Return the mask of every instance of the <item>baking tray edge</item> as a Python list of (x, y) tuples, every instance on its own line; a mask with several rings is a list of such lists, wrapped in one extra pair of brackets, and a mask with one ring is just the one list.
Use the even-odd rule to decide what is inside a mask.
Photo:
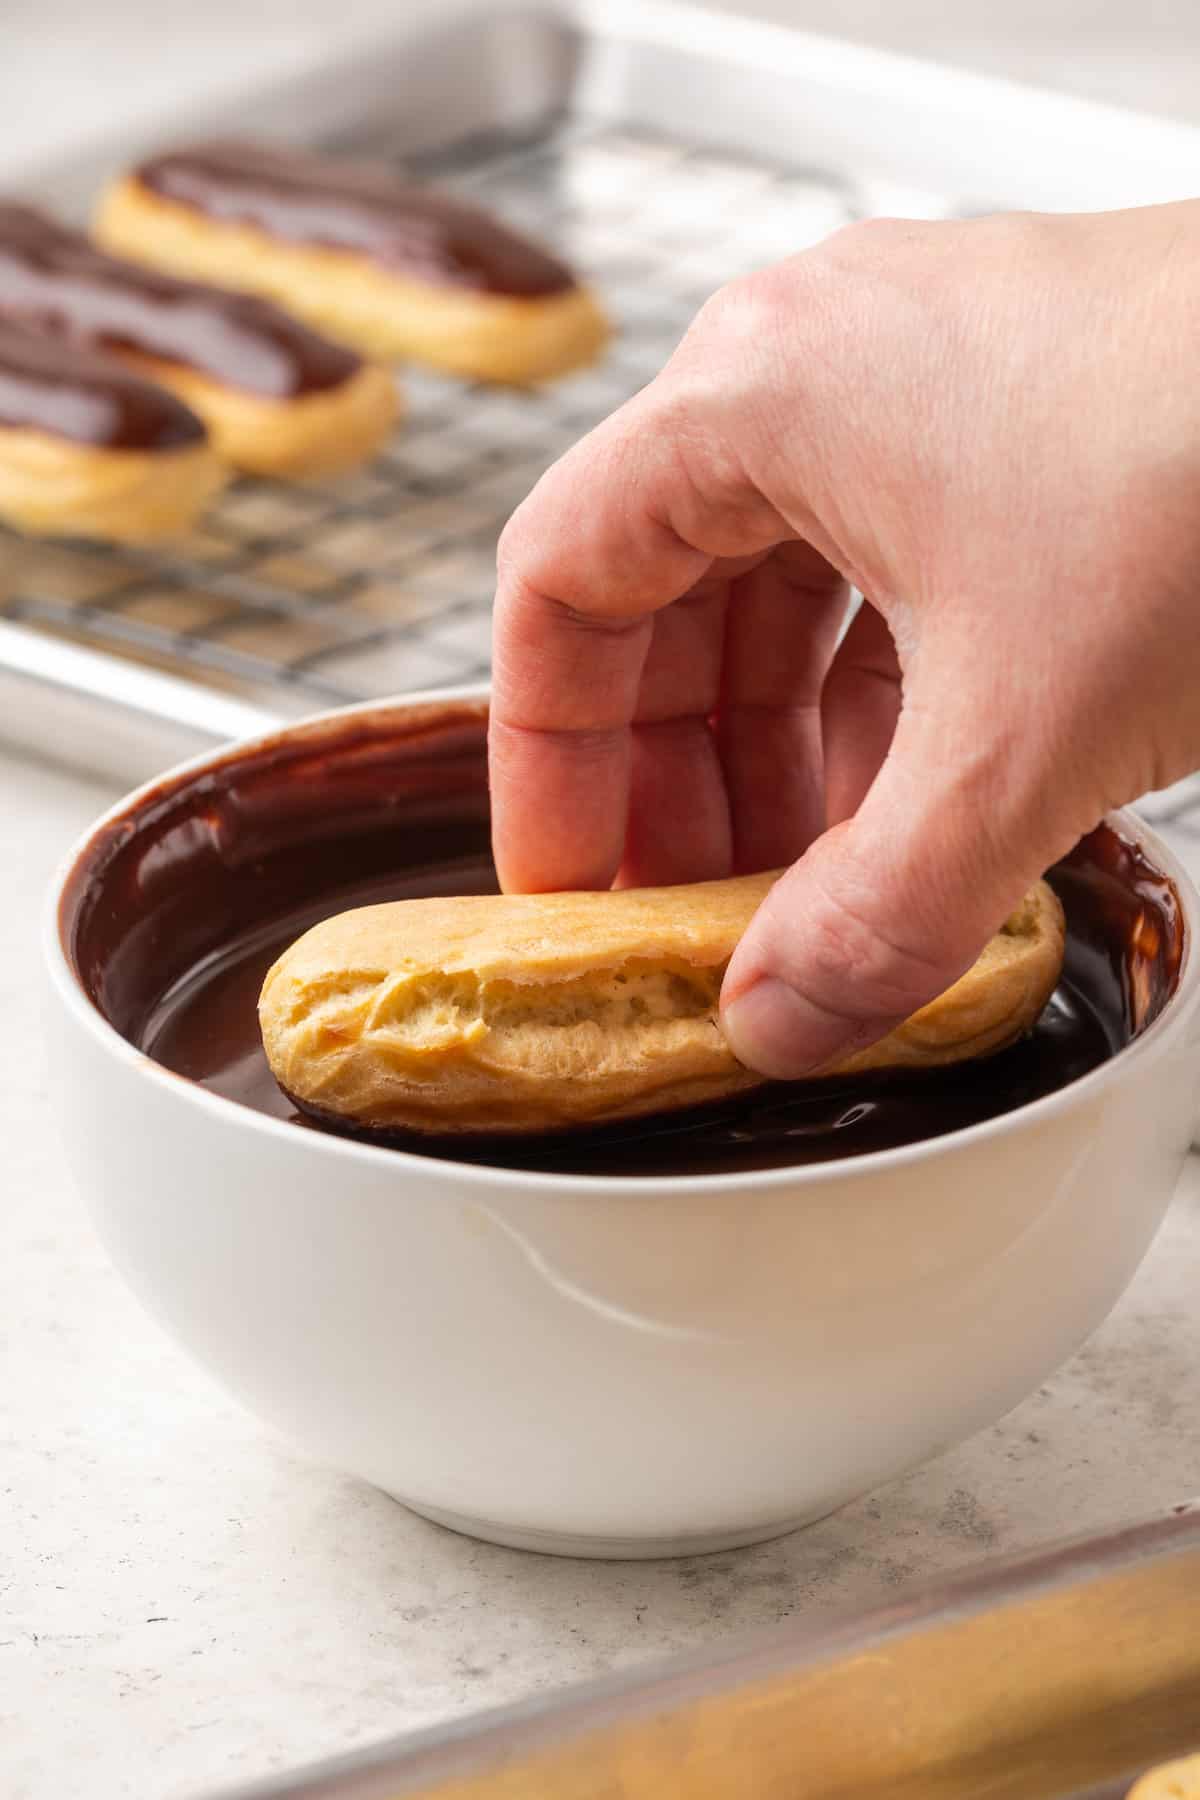
[(1144, 1767), (1200, 1744), (1200, 1503), (1144, 1522), (939, 1581), (922, 1594), (854, 1620), (795, 1624), (708, 1652), (399, 1739), (298, 1774), (241, 1789), (230, 1800), (547, 1800), (715, 1800), (718, 1795), (760, 1800), (942, 1800), (974, 1794), (994, 1800), (1034, 1800), (1121, 1792)]

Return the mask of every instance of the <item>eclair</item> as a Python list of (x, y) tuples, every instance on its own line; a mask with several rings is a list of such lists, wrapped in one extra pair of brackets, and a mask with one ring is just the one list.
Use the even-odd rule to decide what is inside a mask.
[(159, 274), (101, 252), (86, 238), (27, 205), (0, 201), (0, 321), (26, 325), (59, 339), (118, 356), (135, 370), (171, 389), (204, 421), (217, 453), (240, 469), (271, 476), (308, 476), (335, 473), (372, 455), (389, 433), (397, 411), (395, 382), (389, 371), (366, 363), (349, 348), (328, 340), (269, 301)]
[[(534, 1133), (605, 1123), (719, 1100), (759, 1085), (763, 1078), (737, 1061), (720, 1029), (717, 1000), (732, 951), (777, 876), (768, 874), (672, 888), (409, 900), (357, 909), (316, 924), (278, 959), (263, 984), (258, 1015), (268, 1062), (279, 1085), (300, 1109), (366, 1133)], [(961, 980), (880, 1041), (816, 1073), (932, 1068), (990, 1054), (1031, 1030), (1058, 980), (1066, 933), (1061, 905), (1046, 883), (1038, 883)]]
[(151, 541), (186, 531), (226, 478), (226, 467), (213, 450), (201, 420), (177, 396), (133, 373), (117, 361), (0, 321), (0, 519), (28, 533), (88, 536), (130, 542)]
[(386, 165), (354, 163), (266, 145), (220, 142), (176, 150), (150, 159), (114, 183), (102, 200), (94, 226), (99, 241), (118, 253), (171, 272), (266, 295), (370, 357), (410, 359), (467, 379), (523, 385), (546, 380), (593, 360), (609, 334), (600, 306), (565, 264), (485, 212), (445, 193), (408, 184)]

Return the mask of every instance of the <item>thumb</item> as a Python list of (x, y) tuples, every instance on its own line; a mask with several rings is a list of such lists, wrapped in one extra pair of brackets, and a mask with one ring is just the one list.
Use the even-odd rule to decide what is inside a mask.
[(772, 888), (731, 959), (722, 990), (722, 1024), (737, 1059), (776, 1079), (794, 1079), (873, 1043), (960, 978), (1051, 859), (1074, 840), (1073, 832), (1057, 843), (1045, 817), (1046, 772), (1012, 767), (1013, 732), (996, 730), (989, 744), (963, 707), (961, 728), (915, 709), (903, 712), (888, 756), (855, 817), (827, 831)]

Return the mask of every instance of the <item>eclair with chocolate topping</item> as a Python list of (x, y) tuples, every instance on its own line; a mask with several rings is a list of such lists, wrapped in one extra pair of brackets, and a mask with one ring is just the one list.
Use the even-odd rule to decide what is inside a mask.
[(118, 361), (42, 334), (0, 322), (0, 519), (28, 533), (88, 536), (127, 542), (151, 541), (186, 531), (226, 478), (226, 467), (211, 446), (201, 420), (175, 395), (129, 370)]
[(219, 142), (180, 149), (152, 158), (116, 182), (102, 200), (94, 227), (99, 240), (118, 253), (171, 272), (269, 296), (364, 354), (390, 360), (410, 359), (468, 379), (523, 385), (554, 377), (593, 360), (609, 334), (604, 313), (567, 266), (484, 211), (445, 193), (406, 183), (387, 165), (354, 163), (267, 145)]
[[(266, 974), (258, 1009), (263, 1042), (275, 1080), (295, 1104), (319, 1119), (364, 1131), (492, 1134), (541, 1132), (617, 1121), (716, 1101), (760, 1085), (764, 1078), (737, 1062), (720, 1029), (718, 1006), (722, 979), (733, 950), (777, 876), (768, 874), (672, 888), (407, 900), (362, 908), (326, 920), (303, 935)], [(1062, 971), (1065, 931), (1063, 909), (1049, 886), (1039, 882), (959, 981), (879, 1042), (815, 1073), (827, 1075), (894, 1069), (930, 1069), (990, 1054), (1032, 1030)]]
[(308, 476), (339, 472), (371, 455), (387, 437), (397, 412), (396, 387), (390, 371), (366, 363), (349, 348), (326, 339), (270, 301), (160, 274), (101, 252), (87, 238), (27, 205), (0, 200), (0, 321), (24, 325), (62, 341), (112, 354), (181, 397), (205, 423), (216, 452), (241, 469), (271, 476)]

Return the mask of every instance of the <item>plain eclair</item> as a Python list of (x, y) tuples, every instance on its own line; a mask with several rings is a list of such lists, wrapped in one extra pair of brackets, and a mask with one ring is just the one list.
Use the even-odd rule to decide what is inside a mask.
[[(718, 1003), (723, 974), (734, 948), (777, 875), (765, 874), (670, 888), (406, 900), (344, 912), (311, 928), (278, 959), (265, 978), (258, 1009), (264, 1046), (274, 1077), (297, 1106), (319, 1118), (367, 1132), (534, 1133), (607, 1123), (714, 1101), (760, 1085), (764, 1079), (735, 1060), (719, 1026)], [(881, 1041), (819, 1073), (935, 1067), (989, 1054), (1031, 1030), (1056, 984), (1062, 965), (1065, 929), (1062, 908), (1049, 886), (1039, 881), (961, 980)]]

